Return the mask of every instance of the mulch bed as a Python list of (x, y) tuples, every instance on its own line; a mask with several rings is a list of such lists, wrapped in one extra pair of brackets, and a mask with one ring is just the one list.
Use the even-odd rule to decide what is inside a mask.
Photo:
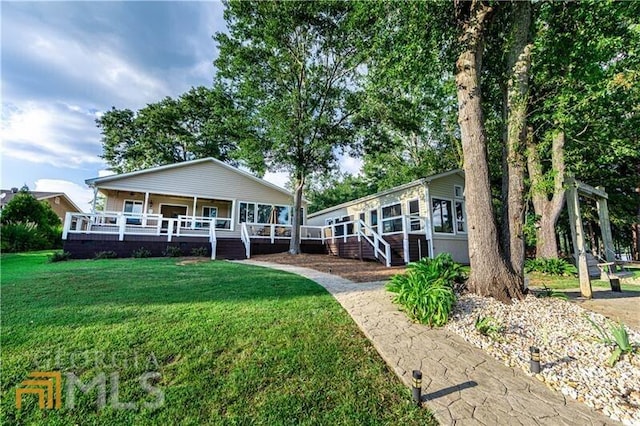
[(270, 262), (305, 267), (323, 272), (330, 273), (357, 282), (387, 281), (392, 275), (405, 272), (405, 266), (387, 267), (375, 261), (364, 261), (340, 258), (332, 255), (316, 254), (306, 254), (292, 255), (288, 253), (279, 253), (275, 254), (251, 256), (253, 260)]

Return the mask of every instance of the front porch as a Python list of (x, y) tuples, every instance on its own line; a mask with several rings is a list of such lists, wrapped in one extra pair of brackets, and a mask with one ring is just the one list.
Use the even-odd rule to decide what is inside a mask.
[[(134, 250), (144, 247), (155, 256), (160, 256), (167, 246), (177, 246), (185, 256), (194, 248), (205, 247), (213, 258), (240, 259), (250, 258), (253, 254), (267, 254), (287, 251), (290, 243), (292, 226), (288, 224), (243, 222), (239, 224), (239, 237), (228, 232), (234, 228), (232, 218), (178, 215), (174, 218), (160, 214), (127, 212), (104, 212), (91, 214), (77, 213), (67, 213), (63, 230), (64, 248), (77, 258), (88, 258), (100, 251), (114, 251), (121, 257), (131, 257)], [(301, 226), (301, 251), (308, 253), (327, 253), (346, 258), (377, 260), (387, 266), (404, 264), (432, 254), (425, 218), (407, 215), (394, 218), (394, 227), (383, 227), (382, 235), (362, 221), (357, 220), (322, 226)]]

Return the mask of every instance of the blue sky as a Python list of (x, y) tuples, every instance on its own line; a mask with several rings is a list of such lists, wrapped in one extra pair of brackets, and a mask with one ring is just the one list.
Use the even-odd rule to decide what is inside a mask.
[[(212, 84), (214, 73), (213, 61), (218, 54), (212, 35), (225, 29), (222, 2), (91, 2), (0, 2), (1, 30), (2, 144), (1, 186), (5, 189), (26, 184), (33, 190), (64, 191), (82, 208), (88, 210), (91, 194), (83, 180), (107, 173), (107, 166), (99, 157), (101, 150), (99, 131), (94, 120), (111, 107), (137, 109), (168, 96), (176, 97), (193, 86)], [(349, 158), (342, 161), (342, 169), (354, 172), (359, 170), (359, 161)], [(264, 177), (272, 182), (283, 186), (287, 177), (279, 172)]]

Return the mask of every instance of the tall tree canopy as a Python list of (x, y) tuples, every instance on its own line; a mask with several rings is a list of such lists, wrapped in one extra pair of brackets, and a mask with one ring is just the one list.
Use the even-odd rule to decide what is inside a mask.
[(226, 3), (225, 18), (229, 33), (216, 33), (220, 54), (215, 63), (218, 70), (217, 77), (229, 90), (251, 119), (257, 136), (240, 145), (241, 153), (251, 163), (263, 161), (268, 169), (289, 171), (294, 194), (290, 253), (299, 253), (302, 194), (308, 179), (313, 173), (323, 173), (335, 166), (340, 152), (354, 141), (354, 133), (351, 120), (356, 98), (353, 91), (357, 84), (358, 67), (362, 62), (360, 32), (356, 24), (353, 3), (328, 1), (297, 2), (231, 1)]
[(97, 126), (102, 130), (103, 157), (114, 172), (121, 173), (166, 164), (207, 157), (212, 157), (229, 162), (234, 163), (234, 151), (239, 142), (248, 137), (242, 115), (234, 106), (233, 100), (225, 93), (221, 85), (212, 88), (196, 87), (176, 99), (168, 97), (158, 102), (150, 104), (135, 113), (128, 109), (119, 109), (113, 108), (96, 120)]

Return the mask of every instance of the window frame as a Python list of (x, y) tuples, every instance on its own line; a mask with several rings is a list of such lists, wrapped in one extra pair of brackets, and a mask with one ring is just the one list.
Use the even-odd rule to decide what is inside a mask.
[[(455, 230), (456, 234), (467, 234), (468, 232), (467, 230), (466, 211), (465, 201), (461, 200), (455, 200), (454, 202), (455, 224)], [(462, 219), (460, 220), (458, 219), (457, 214), (457, 204), (461, 205), (462, 211)], [(460, 223), (462, 223), (464, 227), (464, 231), (459, 231), (458, 228), (458, 223), (462, 222)]]
[[(464, 199), (464, 187), (461, 185), (454, 185), (454, 197), (457, 199)], [(460, 195), (458, 195), (458, 188), (460, 191)]]
[[(396, 201), (391, 203), (383, 205), (380, 208), (381, 217), (380, 222), (382, 229), (379, 233), (381, 235), (395, 234), (403, 232), (403, 222), (402, 218), (403, 212), (403, 205), (402, 201)], [(384, 208), (398, 205), (400, 209), (400, 214), (386, 218), (384, 216)], [(387, 232), (385, 229), (385, 222), (389, 221), (393, 221), (392, 230)], [(395, 226), (398, 220), (400, 221), (400, 230), (398, 231)]]
[[(417, 196), (416, 198), (408, 199), (406, 203), (407, 203), (407, 213), (410, 217), (409, 222), (409, 232), (416, 231), (421, 231), (422, 229), (421, 223), (420, 219), (411, 219), (411, 215), (420, 217), (421, 210), (420, 207), (420, 200)], [(411, 202), (417, 202), (418, 209), (417, 213), (411, 213)]]
[[(430, 206), (431, 207), (432, 229), (434, 234), (445, 235), (451, 236), (452, 235), (456, 235), (456, 231), (455, 227), (456, 225), (453, 214), (454, 200), (444, 197), (437, 196), (437, 197), (432, 196)], [(450, 232), (436, 231), (435, 218), (435, 213), (434, 202), (435, 200), (449, 202), (450, 207), (448, 212), (452, 231)]]

